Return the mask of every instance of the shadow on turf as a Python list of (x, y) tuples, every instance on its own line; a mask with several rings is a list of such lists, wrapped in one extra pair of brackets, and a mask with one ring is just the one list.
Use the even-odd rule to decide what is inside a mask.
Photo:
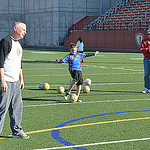
[(38, 61), (22, 61), (22, 63), (56, 63), (56, 61), (40, 61), (36, 60)]
[(12, 136), (0, 136), (0, 138), (12, 138)]
[[(53, 101), (57, 103), (68, 103), (66, 100), (66, 102), (62, 100), (53, 100), (55, 99), (51, 100), (45, 99), (43, 98), (52, 97), (59, 97), (57, 96), (48, 96), (42, 97), (44, 96), (40, 97), (36, 97), (32, 98), (33, 97), (26, 98), (22, 98), (23, 101)], [(60, 97), (62, 97), (61, 95)]]
[[(62, 99), (64, 95), (62, 95), (54, 93), (45, 93), (46, 94), (48, 94), (48, 96), (44, 96), (38, 97), (40, 96), (36, 97), (22, 98), (23, 101), (52, 101), (58, 103), (69, 103), (66, 101), (62, 100), (48, 99), (45, 98), (56, 98), (61, 97)], [(29, 90), (33, 90), (35, 89), (31, 89)], [(39, 90), (41, 89), (37, 89), (35, 90)], [(54, 94), (56, 95), (54, 96), (53, 94)]]
[[(68, 101), (62, 100), (53, 100), (43, 99), (46, 98), (56, 98), (61, 97), (63, 100), (64, 94), (59, 94), (55, 92), (56, 93), (44, 93), (44, 94), (48, 94), (49, 96), (34, 97), (24, 98), (22, 98), (22, 100), (27, 101), (53, 101), (57, 103), (68, 103)], [(27, 89), (30, 90), (35, 90), (38, 91), (36, 90), (41, 91), (45, 92), (49, 90), (34, 89)], [(57, 90), (55, 89), (49, 89), (55, 91)], [(73, 90), (71, 91), (75, 91), (77, 90)], [(53, 94), (54, 94), (56, 95), (54, 96)]]
[[(38, 89), (27, 89), (27, 90), (40, 91), (46, 92), (47, 91), (56, 91), (58, 89), (51, 89), (50, 87), (50, 90), (46, 90)], [(44, 93), (47, 94), (59, 94), (55, 92), (56, 93)], [(56, 95), (55, 97), (57, 97)]]

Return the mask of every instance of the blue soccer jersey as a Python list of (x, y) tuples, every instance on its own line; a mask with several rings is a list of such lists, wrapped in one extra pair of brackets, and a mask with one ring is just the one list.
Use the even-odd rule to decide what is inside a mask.
[(86, 56), (86, 54), (79, 53), (78, 55), (78, 53), (74, 54), (69, 53), (69, 54), (65, 56), (62, 60), (62, 62), (65, 62), (63, 63), (68, 62), (69, 66), (69, 71), (76, 70), (82, 71), (80, 59), (87, 57)]

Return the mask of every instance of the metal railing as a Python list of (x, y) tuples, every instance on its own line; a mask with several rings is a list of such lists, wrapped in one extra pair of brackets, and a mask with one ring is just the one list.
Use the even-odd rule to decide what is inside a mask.
[(91, 26), (97, 22), (101, 22), (100, 23), (104, 22), (107, 18), (111, 16), (115, 13), (118, 11), (116, 10), (118, 10), (123, 7), (124, 7), (124, 1), (123, 3), (122, 1), (118, 3), (111, 8), (100, 16), (95, 20), (90, 23), (90, 24), (85, 27), (84, 28), (85, 31), (89, 26)]
[(147, 20), (147, 16), (150, 12), (150, 7), (145, 13), (145, 20)]

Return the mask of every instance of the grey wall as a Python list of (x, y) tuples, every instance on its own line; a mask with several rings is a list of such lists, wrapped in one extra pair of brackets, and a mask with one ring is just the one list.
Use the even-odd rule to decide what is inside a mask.
[(88, 15), (92, 16), (99, 15), (99, 0), (94, 0), (96, 2), (94, 3), (93, 4), (93, 0), (32, 0), (26, 0), (25, 20), (28, 26), (28, 34), (26, 40), (26, 44), (29, 45), (39, 45), (43, 44), (49, 46), (58, 46), (59, 44), (63, 39), (69, 27), (80, 20), (84, 17)]
[(17, 20), (22, 21), (24, 17), (24, 10), (23, 1), (25, 0), (0, 0), (0, 39), (8, 35), (12, 26), (13, 22)]
[[(99, 16), (100, 12), (104, 12), (105, 11), (113, 5), (120, 0), (0, 0), (0, 39), (9, 34), (12, 25), (14, 21), (22, 21), (26, 23), (27, 25), (27, 34), (24, 39), (25, 40), (21, 40), (22, 44), (27, 45), (41, 45), (43, 44), (47, 46), (59, 46), (59, 44), (62, 40), (67, 32), (68, 28), (86, 16)], [(102, 11), (100, 10), (103, 9)]]
[(115, 5), (121, 1), (124, 1), (122, 0), (100, 0), (100, 14), (101, 14), (107, 11), (107, 10)]

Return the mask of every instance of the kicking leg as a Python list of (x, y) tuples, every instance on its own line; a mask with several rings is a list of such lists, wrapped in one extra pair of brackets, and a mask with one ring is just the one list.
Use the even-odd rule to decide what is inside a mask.
[(68, 98), (69, 94), (70, 94), (72, 89), (74, 86), (74, 85), (78, 84), (76, 83), (78, 82), (73, 80), (70, 84), (70, 86), (64, 97), (66, 101)]

